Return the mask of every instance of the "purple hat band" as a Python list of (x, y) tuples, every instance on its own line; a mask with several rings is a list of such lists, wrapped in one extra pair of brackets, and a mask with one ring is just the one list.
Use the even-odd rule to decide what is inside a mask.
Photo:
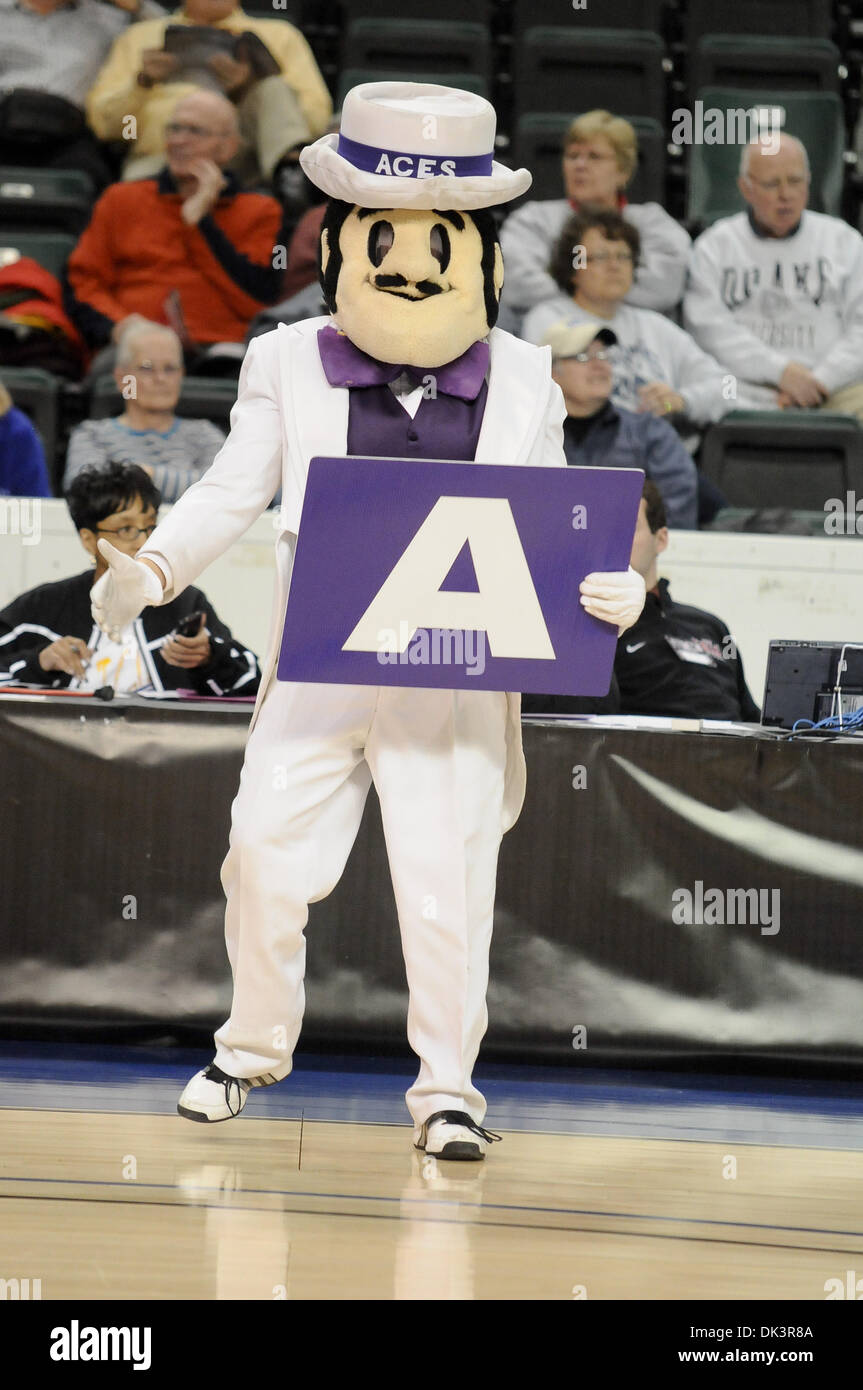
[(489, 176), (493, 171), (493, 154), (469, 156), (424, 155), (387, 149), (358, 142), (339, 134), (338, 153), (358, 169), (369, 173), (404, 178), (423, 179), (440, 175), (456, 177)]

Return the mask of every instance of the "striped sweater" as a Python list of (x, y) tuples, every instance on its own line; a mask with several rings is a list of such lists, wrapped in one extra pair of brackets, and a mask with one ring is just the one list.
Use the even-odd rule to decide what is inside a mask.
[(64, 492), (74, 477), (85, 467), (104, 465), (112, 461), (137, 464), (151, 468), (153, 479), (165, 503), (173, 503), (206, 472), (224, 442), (225, 435), (209, 420), (175, 418), (172, 428), (166, 433), (132, 430), (115, 418), (87, 420), (78, 425), (70, 435), (63, 485)]

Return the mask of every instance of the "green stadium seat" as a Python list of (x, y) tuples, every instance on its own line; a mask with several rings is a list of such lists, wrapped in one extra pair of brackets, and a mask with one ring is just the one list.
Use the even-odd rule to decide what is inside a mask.
[(446, 85), (473, 92), (488, 98), (490, 94), (489, 84), (487, 78), (475, 72), (456, 72), (438, 73), (410, 70), (396, 72), (378, 69), (344, 69), (339, 76), (336, 102), (337, 106), (341, 105), (347, 92), (353, 87), (362, 83), (399, 80)]
[(615, 112), (624, 110), (662, 122), (665, 116), (665, 46), (658, 34), (632, 30), (568, 28), (536, 27), (527, 30), (514, 52), (514, 102), (517, 115), (535, 111), (559, 111), (602, 108)]
[(685, 32), (687, 48), (693, 54), (700, 39), (705, 35), (723, 32), (731, 34), (774, 35), (830, 39), (832, 30), (832, 0), (748, 0), (743, 4), (724, 6), (713, 0), (687, 0)]
[(514, 42), (518, 43), (525, 32), (539, 22), (545, 25), (568, 27), (592, 27), (600, 19), (603, 28), (661, 31), (663, 18), (664, 0), (601, 0), (600, 4), (592, 0), (584, 0), (583, 8), (577, 9), (571, 0), (512, 0), (512, 26)]
[(844, 498), (849, 490), (863, 496), (863, 433), (855, 417), (829, 411), (797, 411), (769, 412), (733, 411), (708, 430), (702, 446), (700, 467), (704, 475), (718, 487), (732, 507), (781, 507), (793, 510), (822, 510), (828, 498)]
[(242, 7), (245, 13), (260, 18), (285, 19), (298, 28), (302, 28), (313, 8), (304, 0), (269, 0), (243, 0)]
[[(95, 197), (94, 187), (88, 174), (75, 170), (67, 171), (0, 166), (0, 228), (5, 229), (14, 226), (24, 231), (40, 232), (58, 230), (78, 235), (89, 220)], [(0, 230), (0, 241), (6, 233)]]
[(834, 43), (825, 39), (775, 37), (711, 34), (702, 39), (690, 61), (690, 90), (694, 92), (703, 87), (722, 86), (768, 90), (839, 92), (841, 53)]
[(24, 257), (29, 257), (59, 278), (61, 277), (68, 257), (77, 243), (77, 238), (66, 234), (52, 233), (19, 232), (13, 228), (1, 228), (0, 233), (0, 269)]
[[(512, 161), (515, 167), (527, 167), (535, 177), (528, 197), (540, 199), (563, 197), (561, 158), (563, 139), (577, 113), (532, 112), (521, 116), (516, 123)], [(650, 118), (626, 115), (638, 135), (639, 159), (638, 168), (627, 190), (627, 198), (635, 203), (650, 201), (665, 202), (666, 142), (662, 124)]]
[[(757, 92), (741, 88), (704, 88), (696, 94), (706, 114), (710, 109), (747, 111), (780, 109), (781, 128), (798, 137), (807, 148), (812, 174), (809, 206), (814, 210), (839, 216), (843, 189), (845, 130), (842, 102), (835, 93), (804, 93), (762, 90)], [(744, 205), (737, 187), (741, 150), (749, 135), (741, 131), (746, 136), (738, 143), (708, 144), (694, 143), (689, 152), (689, 173), (686, 219), (691, 224), (707, 225), (721, 217), (741, 211)], [(756, 129), (755, 124), (747, 121), (743, 125)]]
[(491, 75), (491, 40), (488, 26), (472, 22), (402, 19), (383, 20), (361, 19), (350, 23), (343, 41), (342, 60), (344, 67), (387, 70), (393, 77), (398, 77), (402, 71), (455, 74), (473, 72), (488, 80)]
[[(492, 0), (471, 0), (469, 7), (464, 0), (435, 0), (432, 6), (428, 0), (393, 0), (391, 7), (393, 17), (405, 20), (428, 20), (432, 18), (438, 21), (462, 22), (469, 13), (470, 21), (488, 26), (491, 22), (493, 5)], [(364, 18), (381, 19), (381, 0), (340, 0), (344, 23)]]

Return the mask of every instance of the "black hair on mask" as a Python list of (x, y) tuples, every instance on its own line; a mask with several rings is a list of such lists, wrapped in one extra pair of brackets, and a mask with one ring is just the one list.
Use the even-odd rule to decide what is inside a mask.
[(489, 330), (494, 327), (498, 317), (499, 309), (498, 293), (494, 283), (495, 252), (499, 242), (498, 226), (495, 216), (489, 208), (474, 210), (468, 214), (473, 220), (480, 234), (482, 245), (482, 267), (486, 313)]
[[(340, 234), (342, 226), (355, 205), (336, 199), (330, 199), (327, 204), (319, 240), (317, 262), (319, 279), (326, 306), (330, 313), (335, 313), (336, 306), (335, 301), (337, 284), (343, 260), (340, 244)], [(329, 255), (326, 270), (322, 269), (323, 233), (326, 233)]]
[[(343, 259), (339, 243), (341, 228), (355, 205), (336, 199), (329, 199), (323, 221), (321, 239), (326, 231), (329, 254), (326, 270), (322, 270), (321, 240), (318, 249), (318, 265), (319, 279), (326, 306), (330, 313), (336, 312), (336, 292)], [(480, 235), (482, 247), (481, 266), (483, 278), (485, 309), (489, 330), (495, 326), (499, 311), (498, 297), (494, 282), (495, 252), (499, 239), (496, 219), (490, 209), (477, 209), (464, 213), (438, 213), (455, 224), (466, 216), (472, 219)], [(361, 209), (365, 215), (373, 214), (376, 210)]]

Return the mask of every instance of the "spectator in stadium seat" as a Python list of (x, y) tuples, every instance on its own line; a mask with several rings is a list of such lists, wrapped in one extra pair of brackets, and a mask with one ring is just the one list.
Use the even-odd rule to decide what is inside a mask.
[[(205, 82), (226, 94), (236, 105), (244, 150), (235, 152), (235, 172), (243, 184), (277, 180), (282, 161), (294, 162), (300, 145), (325, 133), (332, 110), (330, 95), (308, 43), (300, 31), (283, 18), (248, 16), (234, 0), (187, 0), (182, 8), (168, 17), (139, 23), (118, 38), (90, 93), (86, 107), (92, 128), (103, 139), (123, 139), (129, 115), (135, 118), (136, 138), (123, 172), (126, 179), (150, 176), (164, 163), (165, 132), (177, 100)], [(222, 54), (210, 58), (206, 69), (192, 75), (195, 81), (186, 80), (176, 56), (164, 50), (165, 31), (169, 25), (206, 26), (236, 34), (251, 33), (266, 47), (279, 73), (257, 77), (250, 62)]]
[(684, 303), (685, 324), (700, 344), (738, 378), (737, 407), (758, 409), (822, 407), (863, 417), (863, 236), (841, 219), (807, 210), (811, 176), (806, 150), (797, 138), (783, 133), (778, 152), (754, 143), (743, 148), (738, 186), (748, 210), (719, 220), (695, 241)]
[(637, 414), (613, 405), (609, 398), (613, 382), (609, 349), (617, 342), (613, 332), (593, 321), (571, 326), (562, 321), (549, 328), (544, 342), (552, 348), (552, 375), (562, 390), (568, 413), (564, 425), (564, 450), (568, 464), (576, 466), (641, 468), (658, 485), (673, 525), (694, 530), (697, 525), (697, 471), (691, 456), (671, 425), (649, 413)]
[(58, 169), (79, 169), (90, 174), (99, 190), (111, 180), (110, 170), (93, 134), (87, 127), (84, 112), (86, 96), (115, 38), (134, 21), (164, 15), (163, 7), (151, 0), (29, 0), (0, 0), (0, 164)]
[(299, 220), (289, 244), (286, 270), (281, 292), (285, 298), (290, 298), (318, 280), (318, 260), (322, 223), (328, 205), (324, 202), (308, 209)]
[(172, 503), (208, 469), (224, 441), (224, 433), (210, 420), (178, 417), (175, 412), (183, 381), (183, 352), (178, 336), (169, 328), (142, 320), (132, 322), (119, 340), (114, 378), (127, 404), (119, 417), (86, 420), (71, 432), (63, 481), (64, 492), (82, 469), (107, 465), (112, 461), (136, 463), (152, 476), (164, 502)]
[(247, 343), (253, 338), (273, 330), (280, 322), (289, 325), (311, 318), (328, 314), (329, 310), (318, 282), (307, 286), (289, 298), (271, 307), (261, 311), (250, 324), (246, 339)]
[[(96, 545), (100, 537), (110, 537), (110, 543), (130, 557), (135, 555), (156, 524), (161, 495), (149, 475), (138, 466), (116, 463), (105, 469), (84, 470), (74, 479), (66, 499), (81, 542), (96, 567), (70, 578), (42, 585), (18, 597), (0, 613), (0, 682), (94, 691), (109, 684), (119, 693), (152, 687), (158, 692), (190, 687), (202, 695), (255, 695), (261, 678), (256, 656), (237, 643), (203, 592), (191, 586), (167, 605), (147, 608), (113, 642), (92, 623), (90, 588), (108, 568)], [(186, 638), (175, 633), (178, 622), (201, 611), (197, 634)]]
[[(285, 209), (286, 221), (293, 225), (292, 212), (300, 208), (288, 246), (287, 263), (281, 293), (287, 300), (318, 280), (318, 261), (320, 246), (320, 233), (328, 201), (319, 202), (320, 194), (298, 165), (293, 172), (287, 171), (275, 192)], [(339, 133), (340, 113), (336, 113), (329, 123), (327, 133)], [(311, 197), (315, 199), (312, 206), (308, 206)], [(285, 179), (291, 192), (287, 193)]]
[(658, 577), (657, 560), (668, 544), (667, 516), (661, 495), (656, 485), (648, 479), (644, 485), (630, 563), (644, 577), (647, 593), (645, 606), (639, 619), (618, 641), (614, 670), (620, 691), (621, 713), (757, 722), (761, 715), (746, 685), (741, 658), (726, 625), (712, 614), (671, 600), (668, 581)]
[(51, 497), (52, 493), (41, 441), (27, 414), (14, 406), (12, 399), (5, 385), (0, 380), (0, 496)]
[(549, 271), (558, 289), (554, 297), (532, 308), (524, 321), (523, 336), (533, 343), (542, 343), (549, 327), (561, 319), (570, 325), (594, 320), (613, 331), (617, 341), (611, 352), (614, 378), (611, 400), (617, 407), (671, 417), (679, 415), (700, 426), (719, 418), (731, 407), (723, 398), (723, 370), (714, 359), (701, 350), (689, 334), (661, 314), (625, 302), (640, 255), (639, 232), (618, 213), (591, 209), (569, 219), (553, 250)]
[(167, 165), (156, 178), (111, 185), (96, 203), (92, 218), (68, 260), (69, 310), (91, 347), (115, 342), (123, 324), (132, 314), (161, 323), (181, 321), (189, 341), (183, 346), (242, 341), (250, 319), (264, 305), (278, 299), (284, 271), (274, 268), (274, 247), (280, 245), (282, 214), (278, 203), (267, 195), (238, 191), (233, 175), (223, 172), (238, 142), (235, 108), (218, 93), (199, 91), (179, 102), (167, 133)]
[(638, 275), (626, 295), (627, 304), (659, 311), (670, 310), (681, 300), (690, 241), (687, 232), (656, 203), (629, 204), (623, 191), (635, 172), (637, 161), (637, 135), (630, 123), (603, 110), (592, 110), (574, 120), (564, 140), (562, 165), (565, 198), (528, 202), (508, 216), (501, 233), (501, 246), (507, 272), (501, 307), (512, 312), (514, 326), (531, 307), (555, 295), (557, 287), (547, 268), (555, 242), (573, 213), (588, 207), (622, 212), (639, 233), (643, 253)]

